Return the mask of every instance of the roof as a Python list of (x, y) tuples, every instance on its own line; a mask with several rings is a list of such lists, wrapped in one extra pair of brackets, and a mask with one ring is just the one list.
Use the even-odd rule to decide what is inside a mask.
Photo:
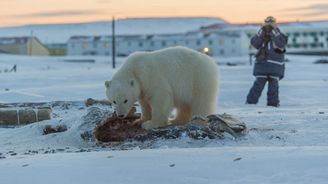
[[(226, 37), (240, 37), (240, 34), (234, 33), (235, 32), (230, 33), (216, 32), (207, 33), (201, 32), (189, 32), (187, 33), (163, 34), (159, 34), (139, 35), (118, 35), (116, 36), (116, 40), (121, 41), (142, 41), (140, 40), (147, 41), (145, 40), (151, 41), (151, 40), (155, 41), (166, 40), (175, 41), (179, 41), (187, 39), (199, 39), (213, 37), (219, 36)], [(111, 41), (111, 38), (112, 39), (110, 35), (97, 36), (83, 35), (78, 36), (71, 36), (68, 42), (70, 43), (93, 42), (100, 42)]]
[[(86, 35), (79, 35), (77, 36), (71, 36), (68, 42), (93, 42), (110, 41), (112, 40), (112, 36), (110, 35), (102, 35), (98, 36)], [(155, 36), (153, 35), (116, 35), (115, 39), (116, 38), (118, 40), (139, 40), (143, 39), (148, 40), (153, 38)]]
[[(111, 41), (111, 36), (109, 35), (100, 35), (96, 36), (88, 35), (78, 35), (76, 36), (71, 36), (69, 40), (67, 41), (70, 42), (96, 42), (107, 41)], [(122, 36), (116, 36), (117, 40), (118, 39)]]
[[(201, 27), (200, 30), (201, 31), (206, 32), (222, 30), (229, 30), (229, 31), (233, 30), (252, 29), (258, 29), (259, 26), (261, 26), (261, 23), (243, 24), (234, 24), (221, 23), (217, 24), (213, 24), (206, 26)], [(293, 28), (297, 29), (302, 28), (318, 28), (327, 29), (328, 27), (328, 21), (315, 21), (313, 22), (283, 22), (279, 23), (278, 21), (278, 26), (282, 28)]]
[(11, 44), (26, 44), (30, 38), (31, 37), (0, 37), (0, 44), (4, 45)]

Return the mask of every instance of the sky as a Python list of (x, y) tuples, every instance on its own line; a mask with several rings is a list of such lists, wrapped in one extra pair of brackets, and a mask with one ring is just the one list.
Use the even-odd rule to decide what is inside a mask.
[(323, 20), (328, 20), (328, 0), (0, 0), (0, 27), (33, 24), (75, 23), (79, 22), (102, 21), (110, 20), (112, 16), (119, 18), (146, 17), (218, 17), (232, 23), (247, 23), (262, 22), (265, 17), (269, 15), (275, 16), (278, 21), (300, 21)]

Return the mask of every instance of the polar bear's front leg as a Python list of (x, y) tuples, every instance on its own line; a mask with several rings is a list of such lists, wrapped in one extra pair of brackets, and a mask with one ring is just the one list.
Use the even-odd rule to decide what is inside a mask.
[(142, 99), (139, 99), (139, 103), (141, 107), (142, 114), (141, 118), (133, 122), (133, 124), (141, 124), (151, 119), (152, 115), (151, 114), (152, 109), (149, 103), (149, 102), (146, 101)]
[(149, 129), (161, 127), (169, 125), (168, 124), (168, 118), (173, 108), (173, 99), (171, 94), (167, 92), (158, 92), (157, 94), (153, 96), (154, 97), (150, 100), (151, 110), (152, 108), (151, 120), (149, 120), (143, 123), (142, 126), (145, 129)]

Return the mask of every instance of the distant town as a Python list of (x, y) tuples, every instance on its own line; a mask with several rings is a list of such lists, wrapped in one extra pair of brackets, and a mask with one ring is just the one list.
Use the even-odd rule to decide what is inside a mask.
[[(207, 54), (211, 56), (220, 57), (242, 56), (252, 54), (256, 51), (250, 46), (249, 41), (252, 36), (256, 33), (260, 26), (259, 24), (232, 24), (221, 22), (202, 26), (196, 29), (183, 32), (172, 33), (144, 34), (119, 34), (115, 36), (116, 56), (126, 56), (136, 51), (151, 51), (172, 46), (185, 46)], [(106, 35), (71, 35), (67, 41), (62, 43), (45, 43), (39, 39), (37, 35), (21, 36), (0, 37), (0, 53), (20, 55), (43, 56), (109, 56), (113, 55), (112, 50), (113, 44), (110, 32)], [(287, 53), (292, 54), (328, 55), (328, 22), (321, 21), (317, 22), (297, 22), (283, 23), (279, 24), (280, 29), (290, 38), (287, 46)]]

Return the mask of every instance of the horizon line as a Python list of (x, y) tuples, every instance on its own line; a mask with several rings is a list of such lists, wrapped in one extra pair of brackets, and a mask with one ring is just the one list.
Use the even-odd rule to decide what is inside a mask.
[[(179, 18), (213, 18), (220, 19), (225, 22), (229, 24), (247, 25), (250, 24), (261, 24), (264, 22), (254, 21), (241, 21), (231, 22), (219, 17), (211, 16), (145, 16), (141, 17), (120, 17), (115, 19), (116, 21), (130, 19), (152, 19)], [(52, 23), (31, 23), (18, 25), (6, 26), (0, 26), (0, 28), (13, 28), (17, 27), (36, 26), (57, 25), (65, 25), (84, 24), (100, 22), (112, 22), (112, 18), (109, 19), (105, 20), (106, 19), (102, 19), (91, 21), (74, 21), (70, 22)], [(324, 22), (328, 21), (328, 19), (317, 19), (307, 20), (301, 21), (303, 20), (295, 19), (297, 20), (283, 21), (278, 21), (278, 24), (291, 23), (298, 23), (317, 22)]]

